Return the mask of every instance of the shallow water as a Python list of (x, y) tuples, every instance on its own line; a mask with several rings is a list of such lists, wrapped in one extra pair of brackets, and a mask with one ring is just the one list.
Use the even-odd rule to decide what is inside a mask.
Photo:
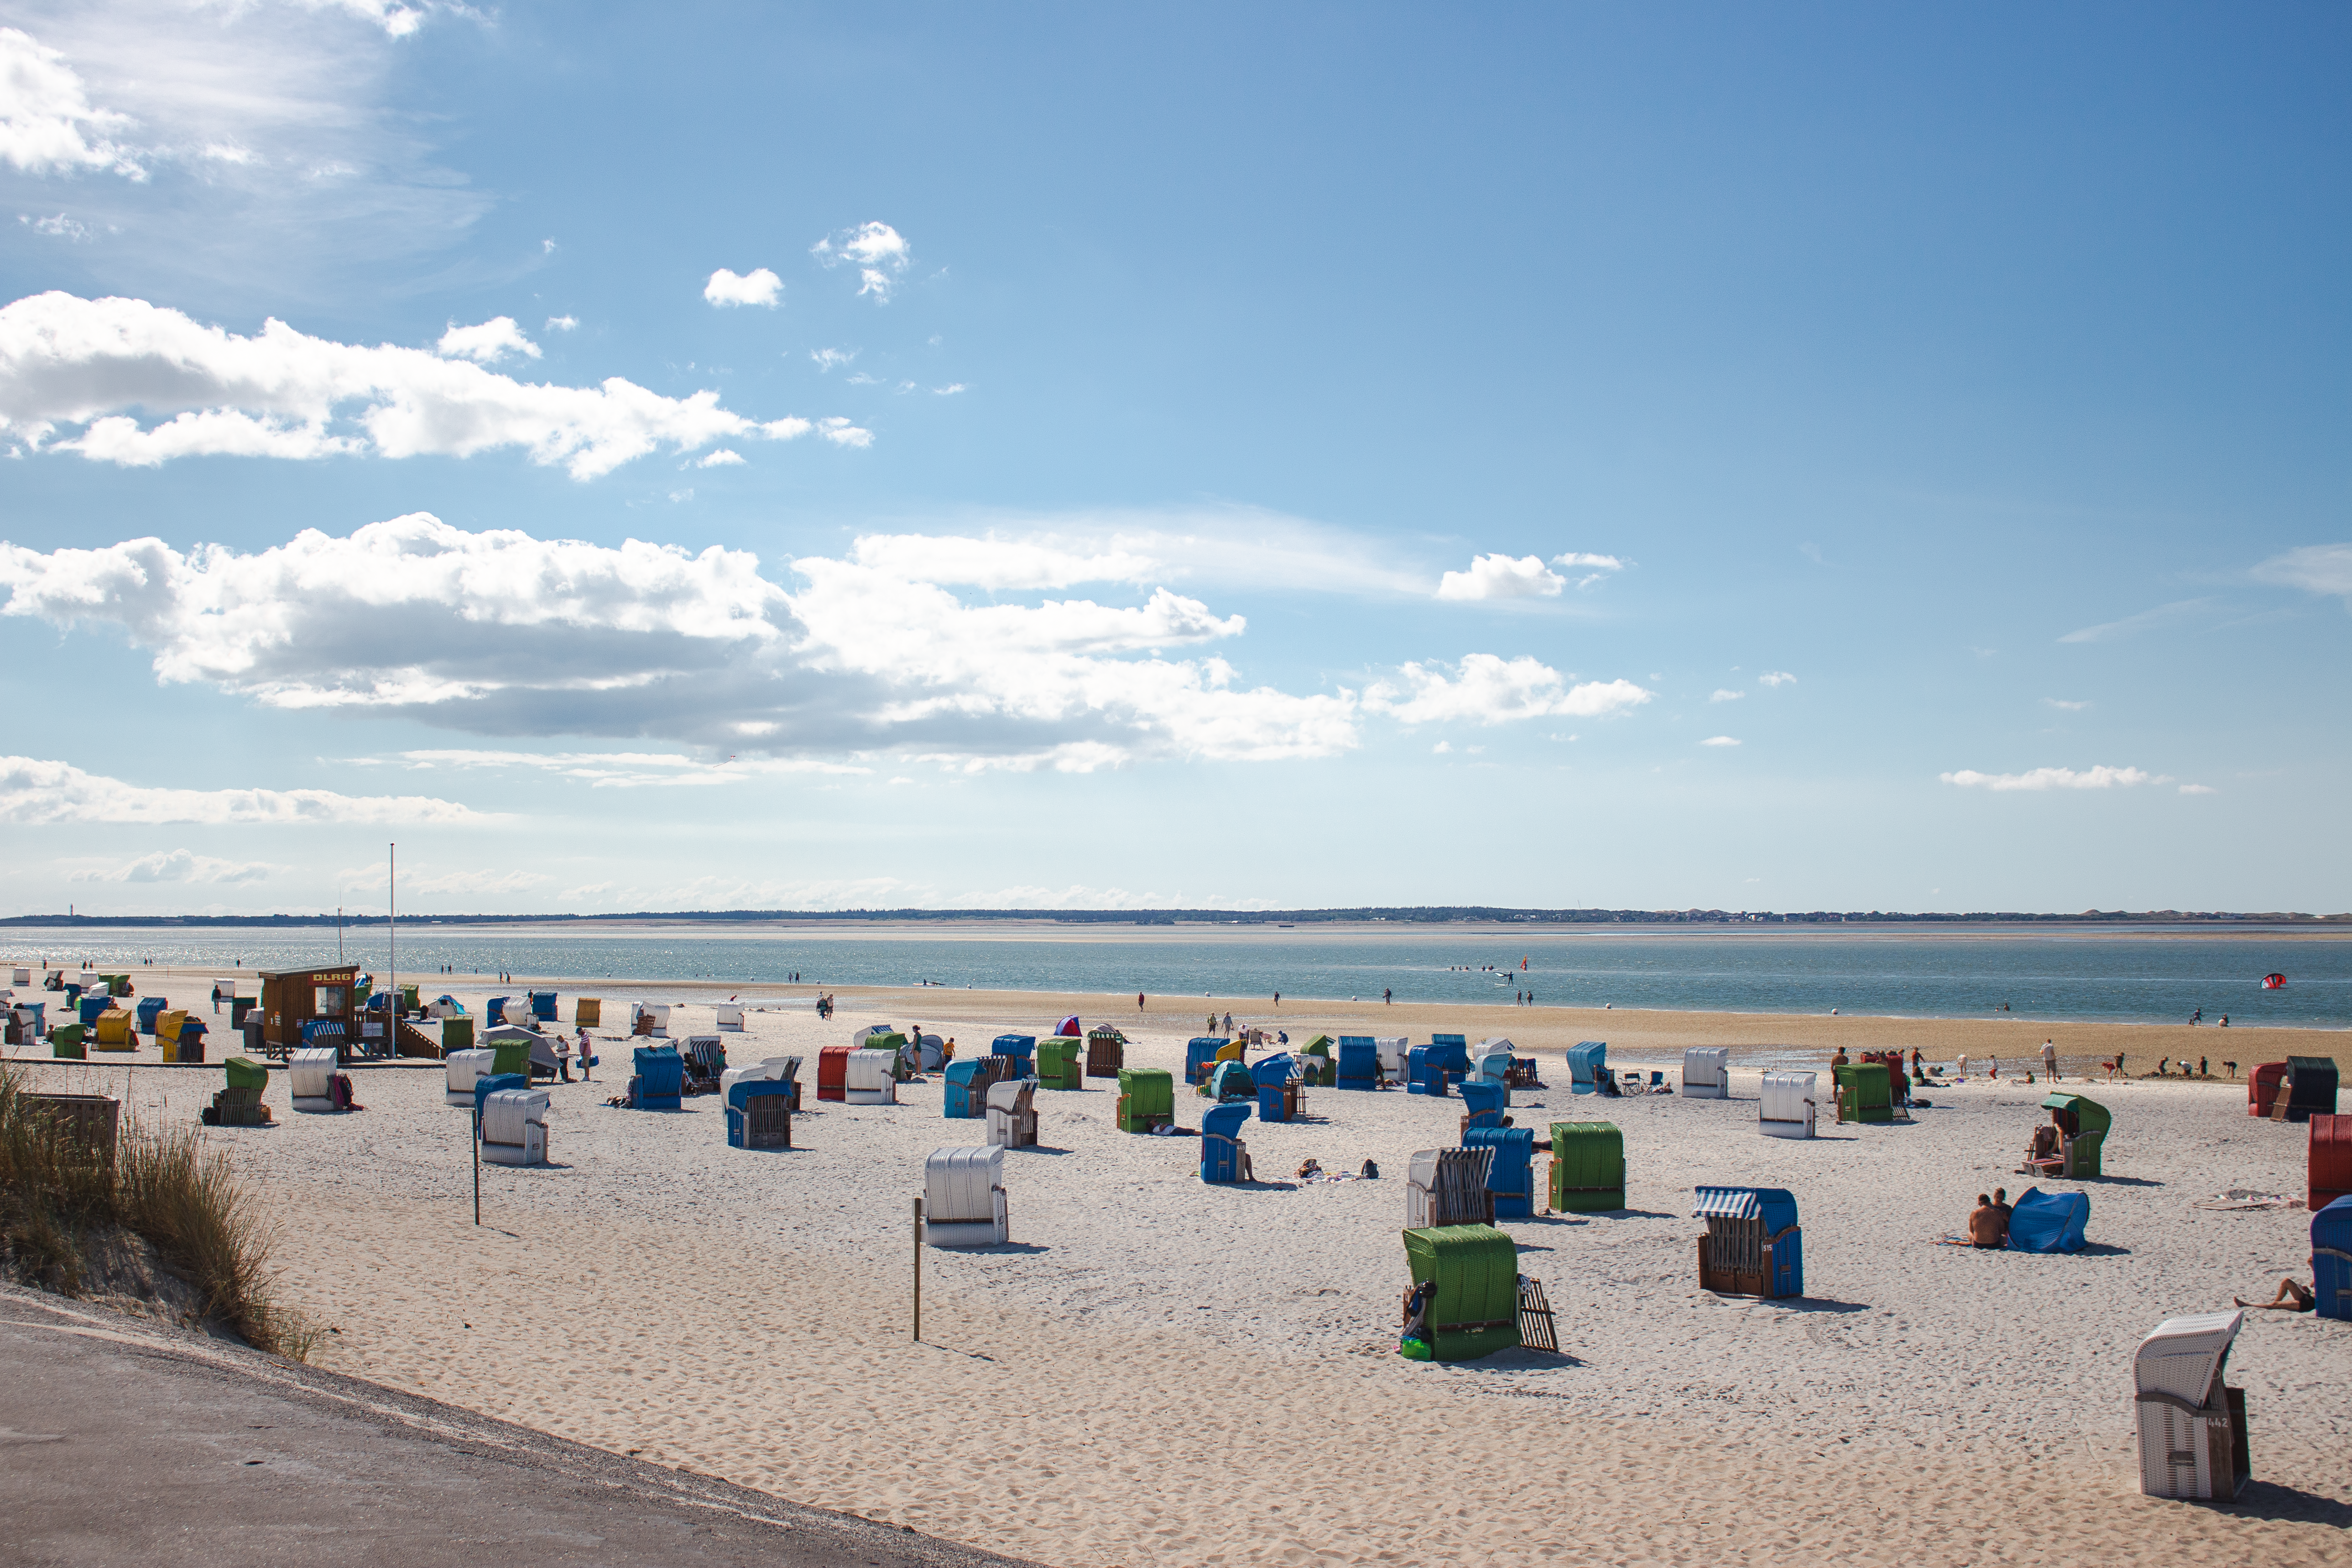
[[(1168, 937), (1039, 937), (870, 933), (856, 928), (732, 935), (667, 931), (602, 935), (402, 925), (398, 965), (404, 979), (429, 981), (440, 966), (569, 981), (712, 979), (759, 985), (801, 973), (804, 984), (832, 986), (898, 985), (926, 981), (960, 988), (1247, 999), (1279, 992), (1304, 1000), (1379, 996), (1387, 988), (1402, 1002), (1493, 1004), (1530, 990), (1538, 1005), (1771, 1013), (1959, 1017), (1991, 1016), (2003, 1005), (2032, 1017), (2179, 1024), (2201, 1007), (2206, 1024), (2335, 1027), (2352, 1026), (2352, 942), (2300, 936), (1927, 935), (1497, 932), (1488, 928), (1349, 935), (1276, 927), (1183, 928)], [(0, 940), (12, 963), (89, 959), (103, 967), (142, 960), (221, 969), (278, 969), (335, 960), (335, 933), (190, 932), (168, 928), (15, 929)], [(380, 926), (343, 941), (348, 960), (386, 972), (385, 935)], [(2274, 970), (2290, 975), (2283, 990), (2263, 991), (2261, 976)]]

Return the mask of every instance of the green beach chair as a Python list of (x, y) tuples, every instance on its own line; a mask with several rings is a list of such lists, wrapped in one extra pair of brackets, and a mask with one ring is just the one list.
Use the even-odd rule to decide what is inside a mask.
[(1834, 1067), (1833, 1073), (1837, 1092), (1840, 1121), (1885, 1124), (1894, 1121), (1890, 1077), (1885, 1064), (1871, 1063)]
[(449, 1016), (441, 1021), (440, 1042), (444, 1057), (457, 1051), (475, 1048), (474, 1020), (469, 1016)]
[(1302, 1047), (1301, 1056), (1317, 1059), (1304, 1064), (1309, 1081), (1320, 1087), (1336, 1087), (1337, 1078), (1333, 1040), (1327, 1035), (1318, 1035)]
[(1120, 1131), (1146, 1133), (1158, 1125), (1173, 1125), (1173, 1074), (1166, 1069), (1120, 1068), (1118, 1078), (1120, 1092), (1117, 1109), (1117, 1121)]
[(1625, 1168), (1622, 1131), (1611, 1122), (1550, 1123), (1551, 1155), (1549, 1205), (1553, 1212), (1581, 1213), (1625, 1209)]
[(526, 1041), (501, 1041), (491, 1043), (488, 1047), (493, 1054), (492, 1074), (520, 1074), (527, 1078), (530, 1072), (530, 1043)]
[(1037, 1040), (1035, 1058), (1036, 1072), (1042, 1088), (1052, 1089), (1083, 1089), (1086, 1043), (1075, 1037), (1054, 1037)]
[(226, 1087), (214, 1095), (212, 1106), (202, 1112), (201, 1120), (209, 1125), (252, 1126), (267, 1124), (270, 1119), (268, 1110), (260, 1102), (269, 1079), (266, 1065), (244, 1057), (232, 1057), (224, 1062)]
[(87, 1059), (87, 1048), (84, 1042), (84, 1026), (77, 1023), (55, 1027), (50, 1032), (54, 1059)]
[(1507, 1234), (1489, 1225), (1407, 1229), (1402, 1233), (1414, 1286), (1431, 1286), (1418, 1325), (1409, 1324), (1400, 1352), (1408, 1359), (1433, 1361), (1473, 1360), (1521, 1343), (1517, 1247)]
[(2062, 1165), (2060, 1173), (2066, 1179), (2095, 1178), (2101, 1176), (2104, 1137), (2111, 1126), (2111, 1116), (2106, 1108), (2082, 1096), (2061, 1091), (2049, 1094), (2040, 1105), (2052, 1111), (2052, 1120), (2059, 1129)]

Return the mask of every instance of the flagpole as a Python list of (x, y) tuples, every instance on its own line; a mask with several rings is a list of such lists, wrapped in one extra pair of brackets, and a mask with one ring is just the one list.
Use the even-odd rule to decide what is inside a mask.
[(388, 915), (387, 923), (389, 972), (392, 1000), (388, 1026), (396, 1032), (401, 1001), (397, 977), (396, 936), (396, 842), (388, 845)]

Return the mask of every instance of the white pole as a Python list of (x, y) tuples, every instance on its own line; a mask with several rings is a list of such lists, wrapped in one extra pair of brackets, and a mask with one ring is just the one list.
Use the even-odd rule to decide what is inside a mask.
[(392, 1001), (386, 1026), (396, 1032), (401, 1000), (397, 978), (396, 939), (396, 842), (388, 845), (388, 964)]

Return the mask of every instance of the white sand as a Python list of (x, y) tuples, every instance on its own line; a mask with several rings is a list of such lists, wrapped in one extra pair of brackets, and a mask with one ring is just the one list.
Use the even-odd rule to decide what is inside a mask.
[[(1209, 1188), (1196, 1181), (1197, 1141), (1118, 1134), (1108, 1084), (1038, 1095), (1045, 1148), (1008, 1155), (1013, 1247), (924, 1256), (927, 1345), (908, 1342), (909, 1208), (929, 1149), (984, 1142), (982, 1121), (945, 1121), (937, 1081), (903, 1087), (900, 1107), (817, 1105), (814, 1050), (883, 1016), (848, 1007), (829, 1025), (796, 1006), (724, 1037), (733, 1059), (801, 1052), (808, 1101), (789, 1153), (729, 1151), (715, 1099), (662, 1114), (604, 1108), (626, 1075), (627, 1043), (609, 1040), (597, 1086), (557, 1086), (551, 1169), (484, 1168), (484, 1227), (473, 1227), (465, 1113), (443, 1107), (438, 1067), (359, 1070), (362, 1115), (292, 1116), (281, 1077), (268, 1092), (283, 1127), (212, 1131), (284, 1216), (288, 1295), (332, 1325), (325, 1364), (585, 1440), (1050, 1563), (1672, 1561), (1727, 1554), (1761, 1561), (2351, 1562), (2352, 1324), (2256, 1313), (2231, 1362), (2252, 1412), (2260, 1506), (2221, 1510), (2138, 1498), (2128, 1404), (2130, 1348), (2153, 1322), (2308, 1276), (2306, 1213), (2199, 1211), (2192, 1202), (2229, 1186), (2301, 1194), (2305, 1130), (2246, 1118), (2242, 1086), (2126, 1083), (2090, 1089), (2116, 1113), (2084, 1256), (2041, 1257), (1934, 1247), (1981, 1190), (2009, 1186), (2042, 1089), (1980, 1082), (1936, 1092), (1915, 1125), (1824, 1128), (1809, 1144), (1758, 1135), (1753, 1072), (1735, 1074), (1732, 1101), (1570, 1097), (1558, 1052), (1543, 1053), (1553, 1090), (1514, 1095), (1518, 1124), (1605, 1118), (1626, 1131), (1629, 1212), (1507, 1223), (1559, 1316), (1563, 1357), (1518, 1351), (1457, 1366), (1406, 1363), (1393, 1354), (1406, 1156), (1455, 1141), (1460, 1100), (1314, 1089), (1305, 1124), (1247, 1126), (1260, 1185)], [(1808, 1298), (1793, 1304), (1721, 1300), (1696, 1288), (1690, 1188), (1718, 1180), (1789, 1186), (1801, 1204)], [(219, 1086), (216, 1071), (125, 1070), (102, 1061), (36, 1069), (44, 1080), (129, 1087), (135, 1104), (180, 1122)], [(939, 993), (886, 1016), (957, 1036), (969, 1055), (1001, 1026), (956, 1022), (964, 994)], [(1180, 1068), (1184, 1029), (1156, 1027), (1129, 1046), (1129, 1065)], [(1297, 1186), (1287, 1174), (1309, 1153), (1335, 1172), (1377, 1159), (1383, 1180)], [(710, 1029), (707, 1006), (674, 1015), (672, 1036)], [(1179, 1119), (1194, 1127), (1204, 1102), (1179, 1088)], [(605, 990), (606, 1018), (624, 1017), (630, 991)]]

